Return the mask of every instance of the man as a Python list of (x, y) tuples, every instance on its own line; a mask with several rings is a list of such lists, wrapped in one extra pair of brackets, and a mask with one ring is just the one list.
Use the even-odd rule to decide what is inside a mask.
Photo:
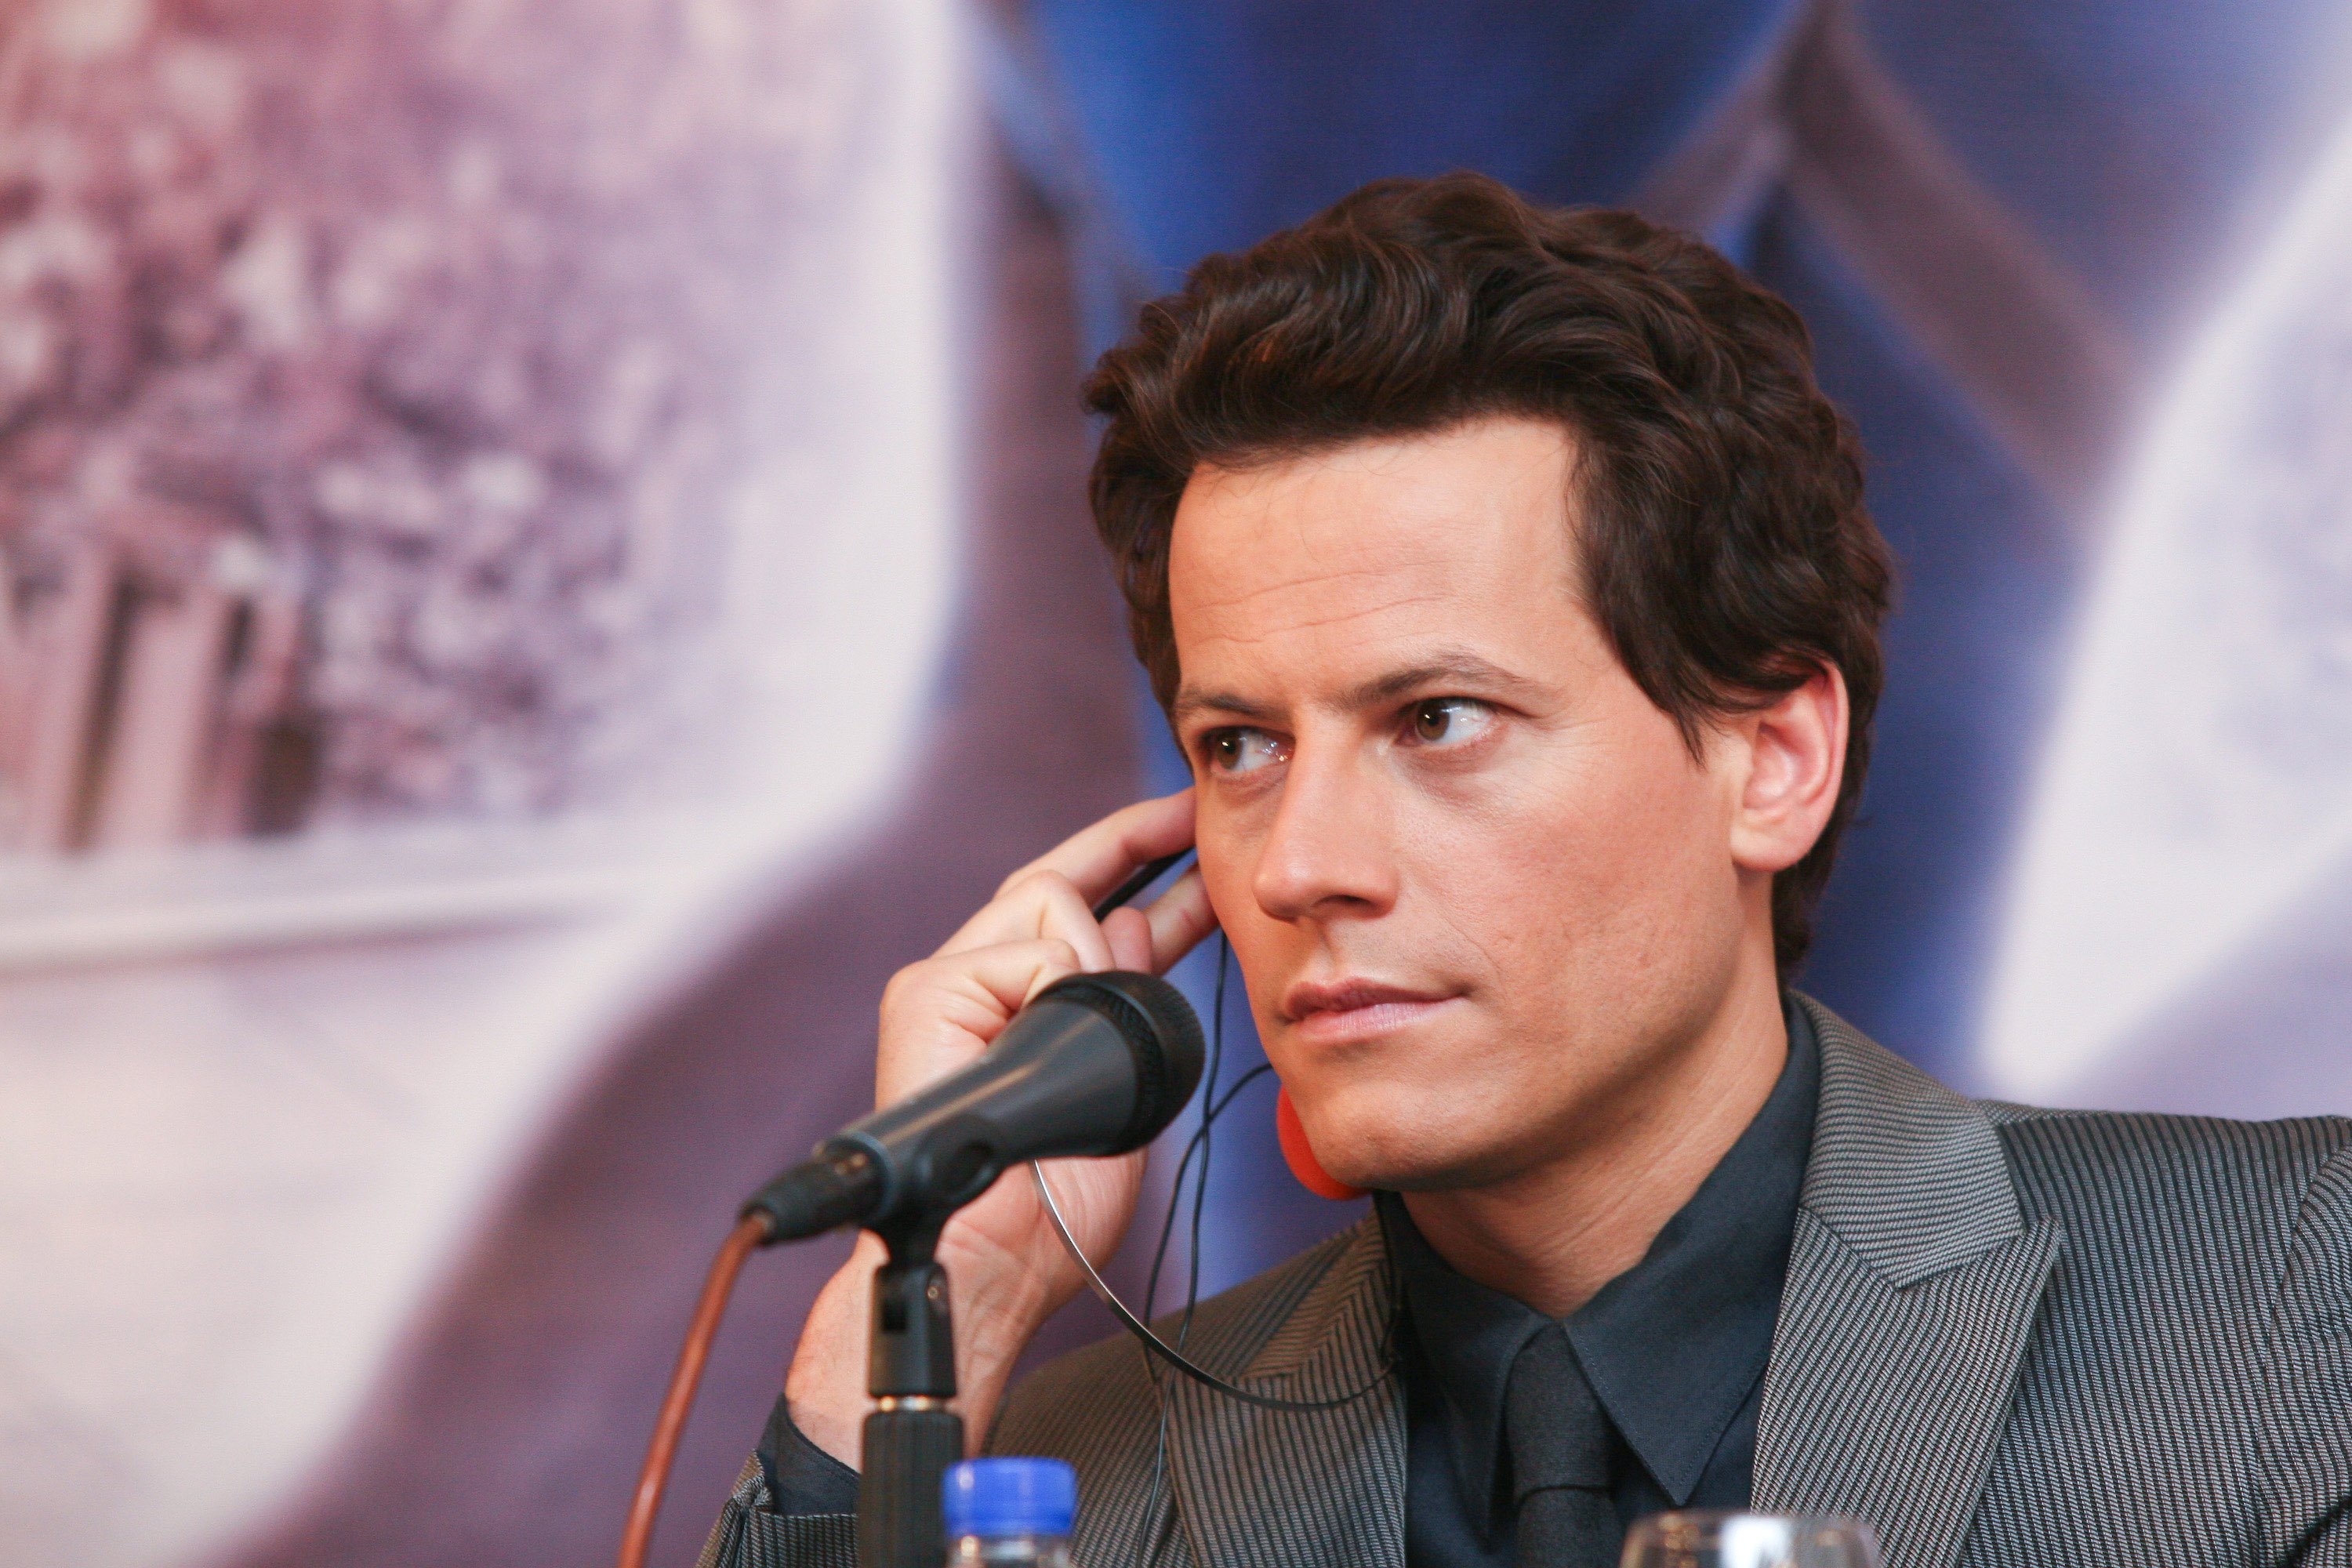
[[(1216, 926), (1234, 944), (1268, 1055), (1328, 1172), (1381, 1194), (1368, 1222), (1200, 1309), (1189, 1344), (1211, 1368), (1267, 1395), (1338, 1402), (1313, 1414), (1265, 1408), (1152, 1370), (1125, 1339), (1066, 1357), (1005, 1396), (1022, 1345), (1078, 1285), (1020, 1172), (966, 1210), (947, 1233), (967, 1421), (997, 1451), (1060, 1455), (1081, 1470), (1080, 1562), (1105, 1564), (1611, 1564), (1631, 1518), (1677, 1505), (1847, 1512), (1873, 1523), (1894, 1566), (2352, 1562), (2352, 1123), (2263, 1124), (2037, 1111), (1959, 1099), (1786, 987), (1866, 764), (1889, 573), (1846, 429), (1817, 391), (1797, 318), (1701, 245), (1621, 214), (1540, 212), (1486, 180), (1380, 184), (1243, 255), (1207, 261), (1096, 373), (1089, 402), (1108, 419), (1092, 490), (1143, 659), (1196, 778), (1192, 791), (1119, 812), (1018, 873), (938, 954), (898, 973), (882, 1001), (878, 1095), (886, 1102), (972, 1057), (1036, 989), (1072, 969), (1163, 968)], [(847, 1563), (872, 1237), (815, 1303), (767, 1436), (710, 1541), (709, 1563)], [(1053, 1169), (1091, 1255), (1112, 1249), (1136, 1205), (1140, 1157)], [(1092, 921), (1088, 904), (1139, 862), (1192, 841), (1200, 868), (1150, 909)]]

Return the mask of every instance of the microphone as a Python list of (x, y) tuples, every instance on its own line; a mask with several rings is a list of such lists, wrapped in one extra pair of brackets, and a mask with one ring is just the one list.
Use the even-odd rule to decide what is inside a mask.
[(1191, 1006), (1171, 984), (1149, 973), (1117, 972), (1066, 976), (1048, 986), (1017, 1013), (981, 1058), (908, 1100), (859, 1121), (819, 1143), (812, 1158), (777, 1176), (742, 1205), (742, 1216), (763, 1216), (770, 1227), (764, 1245), (803, 1238), (853, 1223), (871, 1228), (946, 1215), (981, 1194), (1007, 1167), (1034, 1159), (1118, 1154), (1146, 1144), (1175, 1118), (1200, 1081), (1204, 1057), (1201, 1026)]

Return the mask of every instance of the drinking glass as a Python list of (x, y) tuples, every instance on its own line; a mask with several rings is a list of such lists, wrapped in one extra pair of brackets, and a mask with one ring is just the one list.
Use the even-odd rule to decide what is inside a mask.
[(1656, 1514), (1638, 1521), (1628, 1533), (1620, 1568), (1883, 1568), (1875, 1537), (1869, 1526), (1858, 1521), (1828, 1515), (1773, 1515), (1740, 1512), (1694, 1510)]

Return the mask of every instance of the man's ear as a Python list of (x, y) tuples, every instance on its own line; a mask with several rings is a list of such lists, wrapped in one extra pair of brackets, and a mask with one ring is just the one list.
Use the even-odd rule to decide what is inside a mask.
[(1850, 717), (1846, 689), (1840, 670), (1826, 665), (1799, 687), (1729, 721), (1732, 734), (1745, 751), (1745, 770), (1734, 805), (1730, 847), (1734, 861), (1742, 870), (1770, 874), (1791, 868), (1813, 847), (1835, 806), (1843, 777)]

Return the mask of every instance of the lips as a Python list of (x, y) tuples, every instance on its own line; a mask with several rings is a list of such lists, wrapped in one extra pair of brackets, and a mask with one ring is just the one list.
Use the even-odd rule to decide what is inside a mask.
[(1281, 1015), (1300, 1033), (1313, 1038), (1334, 1039), (1361, 1037), (1409, 1025), (1459, 998), (1455, 993), (1402, 986), (1367, 978), (1347, 977), (1333, 981), (1297, 983), (1285, 993)]

